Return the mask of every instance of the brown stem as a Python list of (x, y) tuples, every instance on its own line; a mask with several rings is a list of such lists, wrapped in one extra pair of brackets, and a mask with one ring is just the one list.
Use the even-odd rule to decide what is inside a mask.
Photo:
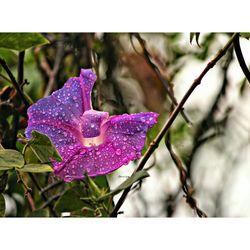
[(167, 148), (169, 151), (170, 155), (178, 170), (180, 175), (180, 181), (182, 185), (182, 189), (185, 194), (186, 201), (190, 206), (193, 210), (194, 209), (199, 217), (207, 217), (206, 213), (201, 210), (197, 205), (197, 202), (193, 196), (193, 189), (191, 185), (187, 183), (187, 173), (184, 167), (183, 166), (181, 159), (179, 158), (172, 148), (170, 133), (168, 132), (165, 137), (165, 144)]
[[(42, 199), (45, 201), (46, 204), (48, 201), (48, 199), (46, 195), (44, 195), (46, 194), (41, 192), (42, 190), (41, 186), (40, 185), (35, 177), (32, 173), (29, 173), (29, 175), (32, 181), (35, 185), (37, 189), (38, 189), (41, 194)], [(53, 216), (58, 217), (58, 216), (55, 211), (54, 212), (53, 206), (50, 202), (48, 206), (50, 211)]]
[[(143, 168), (150, 157), (155, 150), (166, 133), (175, 120), (177, 116), (182, 109), (185, 103), (195, 89), (201, 82), (203, 78), (209, 70), (213, 68), (218, 61), (223, 57), (237, 36), (237, 33), (234, 33), (228, 41), (226, 45), (220, 50), (218, 52), (214, 58), (210, 61), (201, 73), (195, 80), (174, 110), (159, 133), (150, 145), (147, 150), (143, 157), (141, 159), (137, 167), (134, 171), (133, 174), (143, 169)], [(130, 187), (126, 188), (123, 192), (114, 209), (111, 214), (111, 217), (116, 217), (119, 210), (126, 198), (126, 197), (130, 190), (132, 185)]]
[(1, 65), (4, 69), (8, 75), (13, 85), (17, 91), (20, 96), (22, 100), (25, 105), (25, 106), (27, 110), (30, 105), (24, 94), (21, 89), (15, 78), (9, 68), (5, 61), (1, 57), (0, 59), (0, 63)]
[(241, 50), (239, 38), (239, 34), (237, 34), (236, 39), (234, 41), (234, 47), (236, 55), (237, 58), (241, 68), (249, 83), (250, 83), (250, 73), (248, 68), (246, 64)]
[[(59, 41), (57, 45), (57, 49), (56, 54), (55, 61), (54, 65), (53, 70), (51, 70), (48, 64), (46, 65), (42, 65), (44, 64), (40, 65), (48, 68), (46, 71), (49, 77), (49, 81), (44, 94), (44, 97), (48, 96), (51, 92), (53, 88), (55, 83), (55, 79), (58, 72), (59, 71), (61, 62), (63, 58), (64, 50), (64, 45), (63, 41)], [(45, 59), (44, 63), (48, 63), (46, 61)]]
[[(178, 104), (178, 103), (173, 93), (173, 91), (168, 81), (164, 78), (160, 72), (160, 71), (156, 65), (152, 62), (151, 57), (152, 57), (146, 48), (146, 43), (137, 32), (136, 34), (132, 34), (136, 37), (140, 44), (142, 49), (143, 49), (143, 55), (146, 61), (155, 73), (160, 82), (162, 83), (165, 88), (167, 93), (171, 100), (174, 105), (177, 106)], [(180, 111), (183, 118), (187, 123), (191, 125), (192, 123), (184, 111), (184, 108), (182, 108), (181, 111)], [(140, 56), (140, 53), (134, 48), (134, 49)], [(132, 38), (131, 41), (131, 42), (133, 46)]]
[(21, 183), (24, 189), (25, 193), (25, 195), (27, 198), (32, 212), (36, 210), (35, 204), (31, 194), (32, 190), (24, 181), (20, 172), (16, 170), (17, 178), (17, 183)]

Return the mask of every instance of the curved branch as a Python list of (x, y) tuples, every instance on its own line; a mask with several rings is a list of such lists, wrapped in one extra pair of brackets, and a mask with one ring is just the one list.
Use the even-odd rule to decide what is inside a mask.
[(20, 96), (22, 100), (25, 105), (25, 106), (27, 110), (30, 105), (30, 104), (26, 98), (20, 87), (12, 73), (9, 68), (5, 61), (1, 57), (0, 59), (0, 63), (1, 65), (8, 75), (13, 85), (17, 91)]
[[(139, 34), (140, 33), (130, 34), (130, 39), (132, 46), (137, 54), (143, 56), (146, 61), (155, 73), (160, 82), (162, 83), (166, 90), (166, 92), (169, 97), (174, 105), (177, 106), (178, 104), (178, 103), (175, 97), (172, 89), (170, 86), (170, 84), (167, 79), (164, 78), (160, 72), (159, 68), (153, 63), (151, 59), (152, 57), (148, 51), (146, 47), (146, 43), (145, 40), (143, 40)], [(135, 36), (139, 43), (143, 51), (143, 54), (139, 53), (136, 49), (134, 45), (132, 40), (132, 36)], [(190, 125), (192, 125), (192, 123), (185, 112), (183, 107), (180, 112), (184, 120)]]
[(236, 55), (237, 58), (240, 66), (243, 72), (249, 83), (250, 83), (250, 72), (246, 64), (241, 50), (239, 38), (239, 34), (237, 34), (236, 39), (234, 41), (234, 47)]
[[(195, 80), (174, 110), (159, 133), (150, 145), (147, 150), (143, 157), (141, 159), (137, 167), (133, 173), (134, 174), (139, 171), (142, 170), (148, 160), (152, 154), (156, 149), (158, 146), (160, 142), (171, 126), (182, 109), (187, 100), (193, 92), (195, 89), (201, 82), (203, 78), (207, 73), (209, 70), (213, 68), (216, 64), (225, 54), (234, 41), (238, 34), (234, 33), (230, 38), (225, 46), (220, 50), (218, 52), (214, 58), (210, 61), (201, 73)], [(111, 217), (116, 217), (118, 212), (120, 208), (124, 202), (132, 186), (132, 184), (130, 187), (126, 188), (123, 192), (114, 209), (111, 214)]]

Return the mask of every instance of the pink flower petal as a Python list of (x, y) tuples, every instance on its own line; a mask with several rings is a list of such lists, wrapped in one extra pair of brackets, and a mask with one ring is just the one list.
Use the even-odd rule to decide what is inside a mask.
[(128, 163), (133, 160), (141, 158), (141, 151), (144, 145), (147, 130), (155, 124), (158, 114), (151, 112), (146, 112), (137, 114), (113, 116), (103, 125), (105, 130), (104, 135), (105, 138), (103, 143), (97, 146), (87, 147), (83, 146), (81, 150), (67, 162), (62, 167), (58, 167), (58, 171), (54, 173), (66, 181), (70, 181), (78, 179), (83, 179), (83, 174), (86, 170), (89, 176), (95, 176), (107, 174)]
[(109, 115), (107, 112), (104, 112), (92, 110), (88, 110), (87, 112), (86, 110), (81, 118), (81, 128), (82, 134), (84, 138), (90, 138), (99, 136), (101, 132), (100, 130), (101, 126), (101, 124), (107, 120)]
[(85, 171), (91, 176), (103, 175), (111, 172), (132, 160), (139, 159), (144, 145), (147, 131), (157, 122), (158, 114), (151, 112), (144, 112), (130, 115), (126, 114), (109, 117), (107, 112), (96, 111), (92, 109), (91, 98), (91, 91), (96, 78), (95, 74), (90, 70), (86, 70), (82, 69), (79, 77), (70, 78), (61, 89), (56, 91), (50, 96), (40, 100), (28, 109), (28, 117), (29, 115), (28, 127), (25, 132), (27, 138), (31, 138), (32, 129), (47, 135), (52, 140), (63, 159), (62, 163), (53, 161), (54, 174), (67, 181), (82, 179)]

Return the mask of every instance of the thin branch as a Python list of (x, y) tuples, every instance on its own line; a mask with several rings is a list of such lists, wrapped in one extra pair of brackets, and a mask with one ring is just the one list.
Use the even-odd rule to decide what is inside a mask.
[(43, 209), (53, 204), (51, 203), (56, 200), (60, 197), (62, 197), (60, 196), (64, 193), (62, 192), (60, 193), (59, 193), (51, 197), (44, 203), (40, 209)]
[[(41, 194), (41, 196), (45, 202), (46, 204), (48, 201), (48, 200), (47, 196), (43, 193), (42, 192), (41, 193), (42, 189), (40, 185), (33, 174), (32, 173), (28, 173), (32, 181)], [(56, 213), (53, 208), (52, 204), (50, 202), (48, 205), (50, 211), (53, 216), (58, 217)]]
[[(170, 85), (168, 81), (163, 77), (158, 68), (152, 61), (150, 58), (152, 58), (152, 57), (146, 48), (146, 42), (141, 37), (138, 33), (134, 34), (131, 35), (134, 35), (136, 37), (140, 44), (142, 49), (143, 49), (143, 55), (146, 61), (153, 70), (155, 73), (160, 82), (162, 83), (165, 88), (167, 93), (171, 100), (174, 105), (177, 106), (178, 104), (178, 103), (173, 93), (173, 90)], [(183, 107), (180, 112), (186, 122), (191, 125), (192, 124), (190, 120), (187, 116), (185, 112)], [(135, 48), (131, 39), (131, 43), (137, 53), (137, 54), (141, 55)], [(131, 38), (133, 37), (129, 37)]]
[(30, 104), (26, 98), (20, 87), (12, 73), (9, 68), (4, 59), (0, 58), (0, 63), (1, 65), (4, 69), (8, 75), (13, 85), (17, 91), (21, 98), (27, 110), (29, 108)]
[(250, 83), (250, 72), (247, 66), (245, 61), (241, 50), (239, 38), (239, 34), (237, 34), (236, 39), (234, 41), (234, 47), (236, 55), (237, 58), (241, 68), (243, 72), (249, 83)]
[(20, 172), (16, 170), (17, 178), (17, 183), (21, 183), (24, 189), (25, 193), (25, 195), (27, 198), (32, 212), (36, 210), (35, 204), (31, 194), (32, 190), (24, 181)]
[(228, 114), (230, 110), (229, 108), (226, 112), (226, 113), (225, 117), (219, 122), (215, 122), (215, 121), (214, 117), (219, 107), (219, 103), (226, 94), (226, 92), (228, 85), (228, 78), (227, 76), (229, 67), (233, 57), (233, 48), (231, 47), (228, 51), (228, 55), (226, 60), (225, 61), (224, 65), (222, 65), (223, 75), (223, 80), (222, 85), (209, 111), (206, 116), (202, 120), (199, 125), (194, 136), (193, 145), (193, 146), (188, 158), (186, 159), (185, 163), (187, 170), (187, 174), (190, 179), (191, 177), (191, 171), (193, 158), (196, 153), (197, 149), (203, 144), (199, 142), (203, 137), (206, 132), (211, 128), (215, 127), (217, 125), (223, 125), (226, 123)]
[(22, 85), (24, 76), (24, 61), (25, 51), (21, 51), (18, 56), (18, 77), (17, 81), (20, 87)]
[(190, 206), (193, 210), (194, 209), (199, 217), (207, 217), (206, 213), (201, 210), (197, 205), (197, 202), (193, 196), (193, 189), (191, 185), (187, 183), (187, 173), (183, 165), (181, 160), (174, 151), (173, 151), (170, 137), (170, 133), (167, 133), (165, 137), (165, 144), (167, 148), (169, 151), (170, 155), (178, 170), (180, 175), (180, 180), (182, 185), (182, 189), (185, 194), (186, 201)]
[[(226, 45), (220, 50), (218, 52), (214, 58), (210, 61), (201, 73), (195, 80), (174, 110), (159, 133), (150, 145), (147, 150), (143, 157), (141, 159), (137, 167), (133, 173), (133, 174), (143, 169), (143, 168), (148, 160), (152, 154), (156, 149), (158, 146), (160, 142), (171, 126), (175, 120), (177, 116), (188, 99), (195, 89), (201, 82), (203, 78), (207, 73), (209, 70), (213, 68), (216, 64), (225, 54), (231, 45), (234, 41), (238, 33), (234, 33), (228, 41)], [(126, 188), (123, 192), (114, 209), (111, 214), (111, 217), (117, 217), (117, 214), (120, 208), (124, 202), (130, 190), (132, 185), (130, 187)]]
[(54, 182), (50, 184), (43, 188), (42, 189), (40, 192), (42, 193), (46, 192), (51, 189), (64, 183), (64, 182), (60, 180), (61, 181)]
[(12, 81), (4, 75), (0, 73), (0, 77), (1, 77), (5, 80), (12, 84)]
[[(18, 63), (17, 82), (20, 89), (23, 82), (24, 70), (24, 61), (25, 51), (20, 51), (18, 55)], [(16, 143), (19, 126), (19, 119), (20, 117), (19, 112), (16, 111), (16, 108), (13, 113), (13, 117), (12, 128), (13, 132), (12, 139), (13, 137), (11, 148), (15, 149), (16, 147)]]
[(55, 61), (53, 69), (52, 70), (45, 59), (41, 65), (44, 69), (46, 73), (47, 73), (49, 77), (49, 81), (46, 88), (44, 95), (44, 97), (48, 96), (51, 92), (54, 86), (55, 82), (55, 78), (59, 70), (61, 62), (63, 57), (64, 47), (63, 41), (59, 41), (57, 45), (57, 49), (56, 54)]

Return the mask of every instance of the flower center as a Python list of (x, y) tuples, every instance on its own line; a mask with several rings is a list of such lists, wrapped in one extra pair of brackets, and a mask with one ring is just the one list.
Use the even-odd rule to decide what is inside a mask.
[(99, 136), (90, 138), (83, 138), (82, 141), (84, 146), (87, 147), (97, 146), (103, 143), (104, 141), (104, 137), (101, 133)]

